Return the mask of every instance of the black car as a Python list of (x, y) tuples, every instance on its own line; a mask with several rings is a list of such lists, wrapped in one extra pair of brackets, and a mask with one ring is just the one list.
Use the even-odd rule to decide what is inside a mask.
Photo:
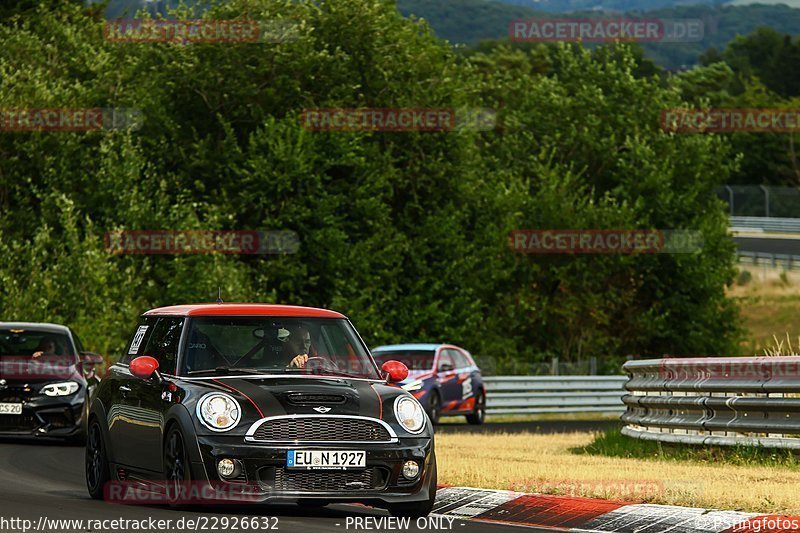
[(165, 491), (165, 503), (177, 504), (240, 494), (246, 501), (263, 503), (291, 501), (313, 506), (337, 502), (357, 502), (385, 508), (397, 516), (424, 516), (432, 510), (437, 483), (432, 424), (417, 400), (395, 383), (407, 378), (408, 371), (404, 364), (389, 360), (380, 370), (348, 318), (334, 311), (301, 307), (257, 304), (205, 304), (165, 307), (144, 313), (120, 361), (111, 367), (92, 402), (86, 452), (87, 489), (93, 498), (121, 501), (119, 487), (134, 483)]
[(102, 362), (102, 356), (84, 351), (79, 338), (66, 326), (53, 324), (16, 322), (0, 322), (0, 436), (12, 436), (58, 438), (81, 442), (85, 440), (89, 408), (89, 397), (99, 381), (94, 374), (94, 366)]

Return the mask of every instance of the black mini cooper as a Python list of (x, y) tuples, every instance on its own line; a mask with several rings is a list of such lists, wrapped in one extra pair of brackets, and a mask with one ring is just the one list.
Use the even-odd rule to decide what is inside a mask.
[(379, 369), (350, 321), (339, 313), (322, 309), (262, 304), (205, 304), (164, 307), (143, 314), (120, 361), (111, 367), (92, 400), (86, 450), (86, 481), (92, 498), (121, 501), (152, 493), (164, 494), (164, 503), (175, 504), (227, 499), (263, 503), (292, 501), (305, 505), (323, 505), (336, 502), (357, 502), (385, 508), (397, 516), (424, 516), (432, 510), (437, 484), (432, 425), (417, 399), (395, 384), (406, 378), (408, 371), (404, 364), (389, 360)]

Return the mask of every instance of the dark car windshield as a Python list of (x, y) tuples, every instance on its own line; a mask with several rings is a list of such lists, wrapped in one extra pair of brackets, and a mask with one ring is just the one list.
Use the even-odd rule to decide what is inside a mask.
[(74, 357), (75, 355), (72, 344), (67, 336), (61, 333), (55, 333), (26, 329), (0, 329), (0, 357), (8, 357), (15, 356), (32, 357), (35, 353), (39, 356), (65, 356)]
[(381, 350), (373, 352), (373, 356), (378, 364), (381, 365), (385, 362), (391, 360), (396, 360), (402, 362), (407, 366), (409, 370), (431, 370), (433, 366), (435, 350)]
[(193, 376), (251, 373), (278, 374), (302, 374), (306, 373), (375, 379), (381, 379), (376, 366), (349, 322), (343, 319), (325, 319), (282, 317), (197, 317), (191, 319), (181, 366), (181, 374)]

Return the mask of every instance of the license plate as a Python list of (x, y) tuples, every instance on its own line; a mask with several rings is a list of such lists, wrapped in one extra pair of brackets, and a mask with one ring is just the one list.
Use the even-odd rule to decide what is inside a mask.
[(286, 467), (294, 469), (332, 469), (336, 470), (361, 469), (366, 467), (366, 451), (344, 451), (306, 450), (289, 450), (287, 454)]
[(10, 414), (15, 415), (22, 414), (22, 403), (0, 403), (0, 414)]

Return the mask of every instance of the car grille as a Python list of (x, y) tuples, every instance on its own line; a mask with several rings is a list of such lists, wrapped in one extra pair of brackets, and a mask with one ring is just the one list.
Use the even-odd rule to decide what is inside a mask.
[(352, 471), (327, 471), (315, 470), (295, 471), (272, 467), (267, 467), (259, 470), (259, 480), (267, 489), (285, 492), (352, 492), (381, 490), (386, 486), (388, 479), (388, 470), (378, 467)]
[(322, 442), (326, 441), (339, 442), (357, 441), (362, 442), (390, 442), (394, 439), (383, 425), (375, 421), (351, 418), (299, 417), (297, 418), (280, 418), (268, 420), (258, 427), (253, 436), (253, 440), (260, 441), (278, 442), (311, 441)]

